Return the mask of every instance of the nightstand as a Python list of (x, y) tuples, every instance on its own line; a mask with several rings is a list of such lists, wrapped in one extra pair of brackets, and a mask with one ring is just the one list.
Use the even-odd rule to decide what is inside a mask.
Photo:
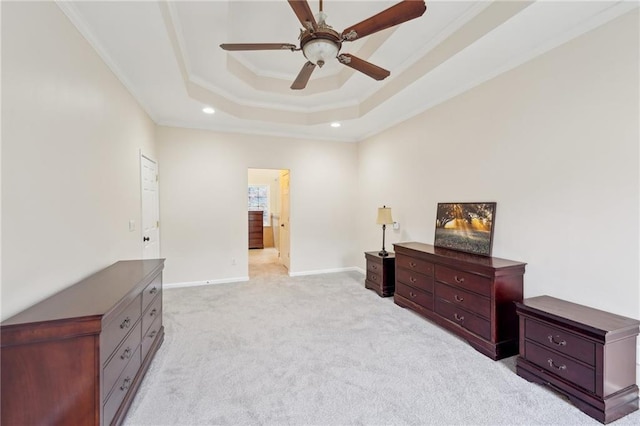
[(388, 256), (383, 257), (378, 254), (378, 252), (365, 252), (365, 256), (367, 265), (365, 288), (374, 290), (379, 296), (384, 297), (392, 296), (394, 294), (395, 282), (395, 254), (390, 252)]
[(530, 381), (549, 386), (568, 397), (573, 404), (590, 416), (603, 423), (612, 422), (638, 409), (638, 387), (636, 383), (636, 338), (639, 332), (639, 321), (547, 296), (537, 296), (516, 304), (520, 327), (519, 357), (516, 362), (516, 371), (518, 375)]

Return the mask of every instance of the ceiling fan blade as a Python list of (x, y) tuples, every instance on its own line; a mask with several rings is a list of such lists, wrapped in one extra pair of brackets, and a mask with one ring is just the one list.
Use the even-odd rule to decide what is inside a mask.
[(291, 86), (291, 89), (296, 90), (300, 90), (305, 88), (316, 65), (311, 62), (306, 62), (303, 66), (301, 70), (295, 80)]
[[(308, 0), (287, 0), (296, 15), (305, 29), (310, 29), (317, 30), (317, 24), (315, 18), (307, 1)], [(308, 27), (311, 26), (311, 28)]]
[(340, 54), (337, 59), (343, 64), (347, 66), (363, 73), (367, 75), (376, 80), (382, 80), (391, 75), (389, 71), (352, 55), (348, 54)]
[(413, 19), (420, 17), (426, 10), (426, 5), (424, 0), (405, 0), (359, 23), (345, 29), (342, 33), (342, 38), (346, 41), (351, 41), (362, 38), (371, 34)]
[(223, 50), (230, 51), (262, 50), (289, 50), (293, 51), (297, 49), (297, 46), (293, 44), (283, 43), (229, 43), (225, 44), (221, 44), (220, 46)]

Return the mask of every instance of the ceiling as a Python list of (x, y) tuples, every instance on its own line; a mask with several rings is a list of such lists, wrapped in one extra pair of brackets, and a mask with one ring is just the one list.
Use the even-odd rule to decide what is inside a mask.
[[(286, 0), (161, 1), (81, 1), (57, 2), (60, 7), (157, 124), (222, 131), (342, 141), (358, 141), (384, 130), (537, 56), (638, 6), (638, 2), (614, 1), (531, 1), (427, 1), (427, 12), (421, 17), (356, 41), (343, 43), (341, 53), (350, 53), (390, 71), (391, 76), (382, 81), (376, 81), (335, 61), (315, 69), (306, 88), (297, 92), (289, 88), (306, 60), (300, 51), (225, 52), (218, 46), (222, 43), (253, 43), (264, 42), (297, 44), (301, 25)], [(396, 0), (356, 1), (325, 0), (323, 9), (328, 16), (326, 22), (339, 32), (395, 4)], [(215, 114), (209, 116), (201, 111), (206, 105), (215, 108)], [(318, 0), (309, 0), (313, 12), (318, 10)], [(341, 128), (332, 128), (330, 123), (341, 122)]]

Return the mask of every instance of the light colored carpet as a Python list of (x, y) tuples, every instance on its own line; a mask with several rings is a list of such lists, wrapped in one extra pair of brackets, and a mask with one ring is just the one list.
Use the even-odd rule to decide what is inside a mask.
[[(480, 354), (463, 341), (429, 322), (364, 288), (362, 275), (355, 272), (289, 278), (278, 265), (266, 264), (262, 274), (251, 273), (250, 282), (167, 290), (164, 294), (164, 319), (166, 338), (147, 374), (125, 421), (127, 425), (521, 425), (599, 425), (553, 391), (526, 381), (515, 374), (514, 358), (495, 362)], [(640, 414), (636, 412), (614, 423), (618, 425), (640, 425)]]

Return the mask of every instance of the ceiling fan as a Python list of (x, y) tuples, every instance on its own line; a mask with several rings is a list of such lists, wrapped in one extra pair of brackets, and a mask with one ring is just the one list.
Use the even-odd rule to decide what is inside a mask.
[(343, 42), (350, 42), (410, 20), (420, 17), (426, 10), (425, 0), (404, 0), (363, 21), (351, 26), (339, 33), (325, 23), (326, 15), (323, 11), (323, 1), (319, 0), (319, 12), (316, 19), (313, 15), (307, 0), (287, 0), (303, 27), (299, 34), (300, 47), (293, 44), (283, 43), (240, 43), (220, 44), (221, 48), (227, 51), (276, 50), (302, 51), (307, 60), (290, 88), (298, 91), (305, 88), (316, 66), (322, 67), (326, 61), (335, 57), (341, 63), (351, 68), (361, 72), (377, 80), (382, 80), (390, 75), (389, 71), (350, 54), (339, 54)]

